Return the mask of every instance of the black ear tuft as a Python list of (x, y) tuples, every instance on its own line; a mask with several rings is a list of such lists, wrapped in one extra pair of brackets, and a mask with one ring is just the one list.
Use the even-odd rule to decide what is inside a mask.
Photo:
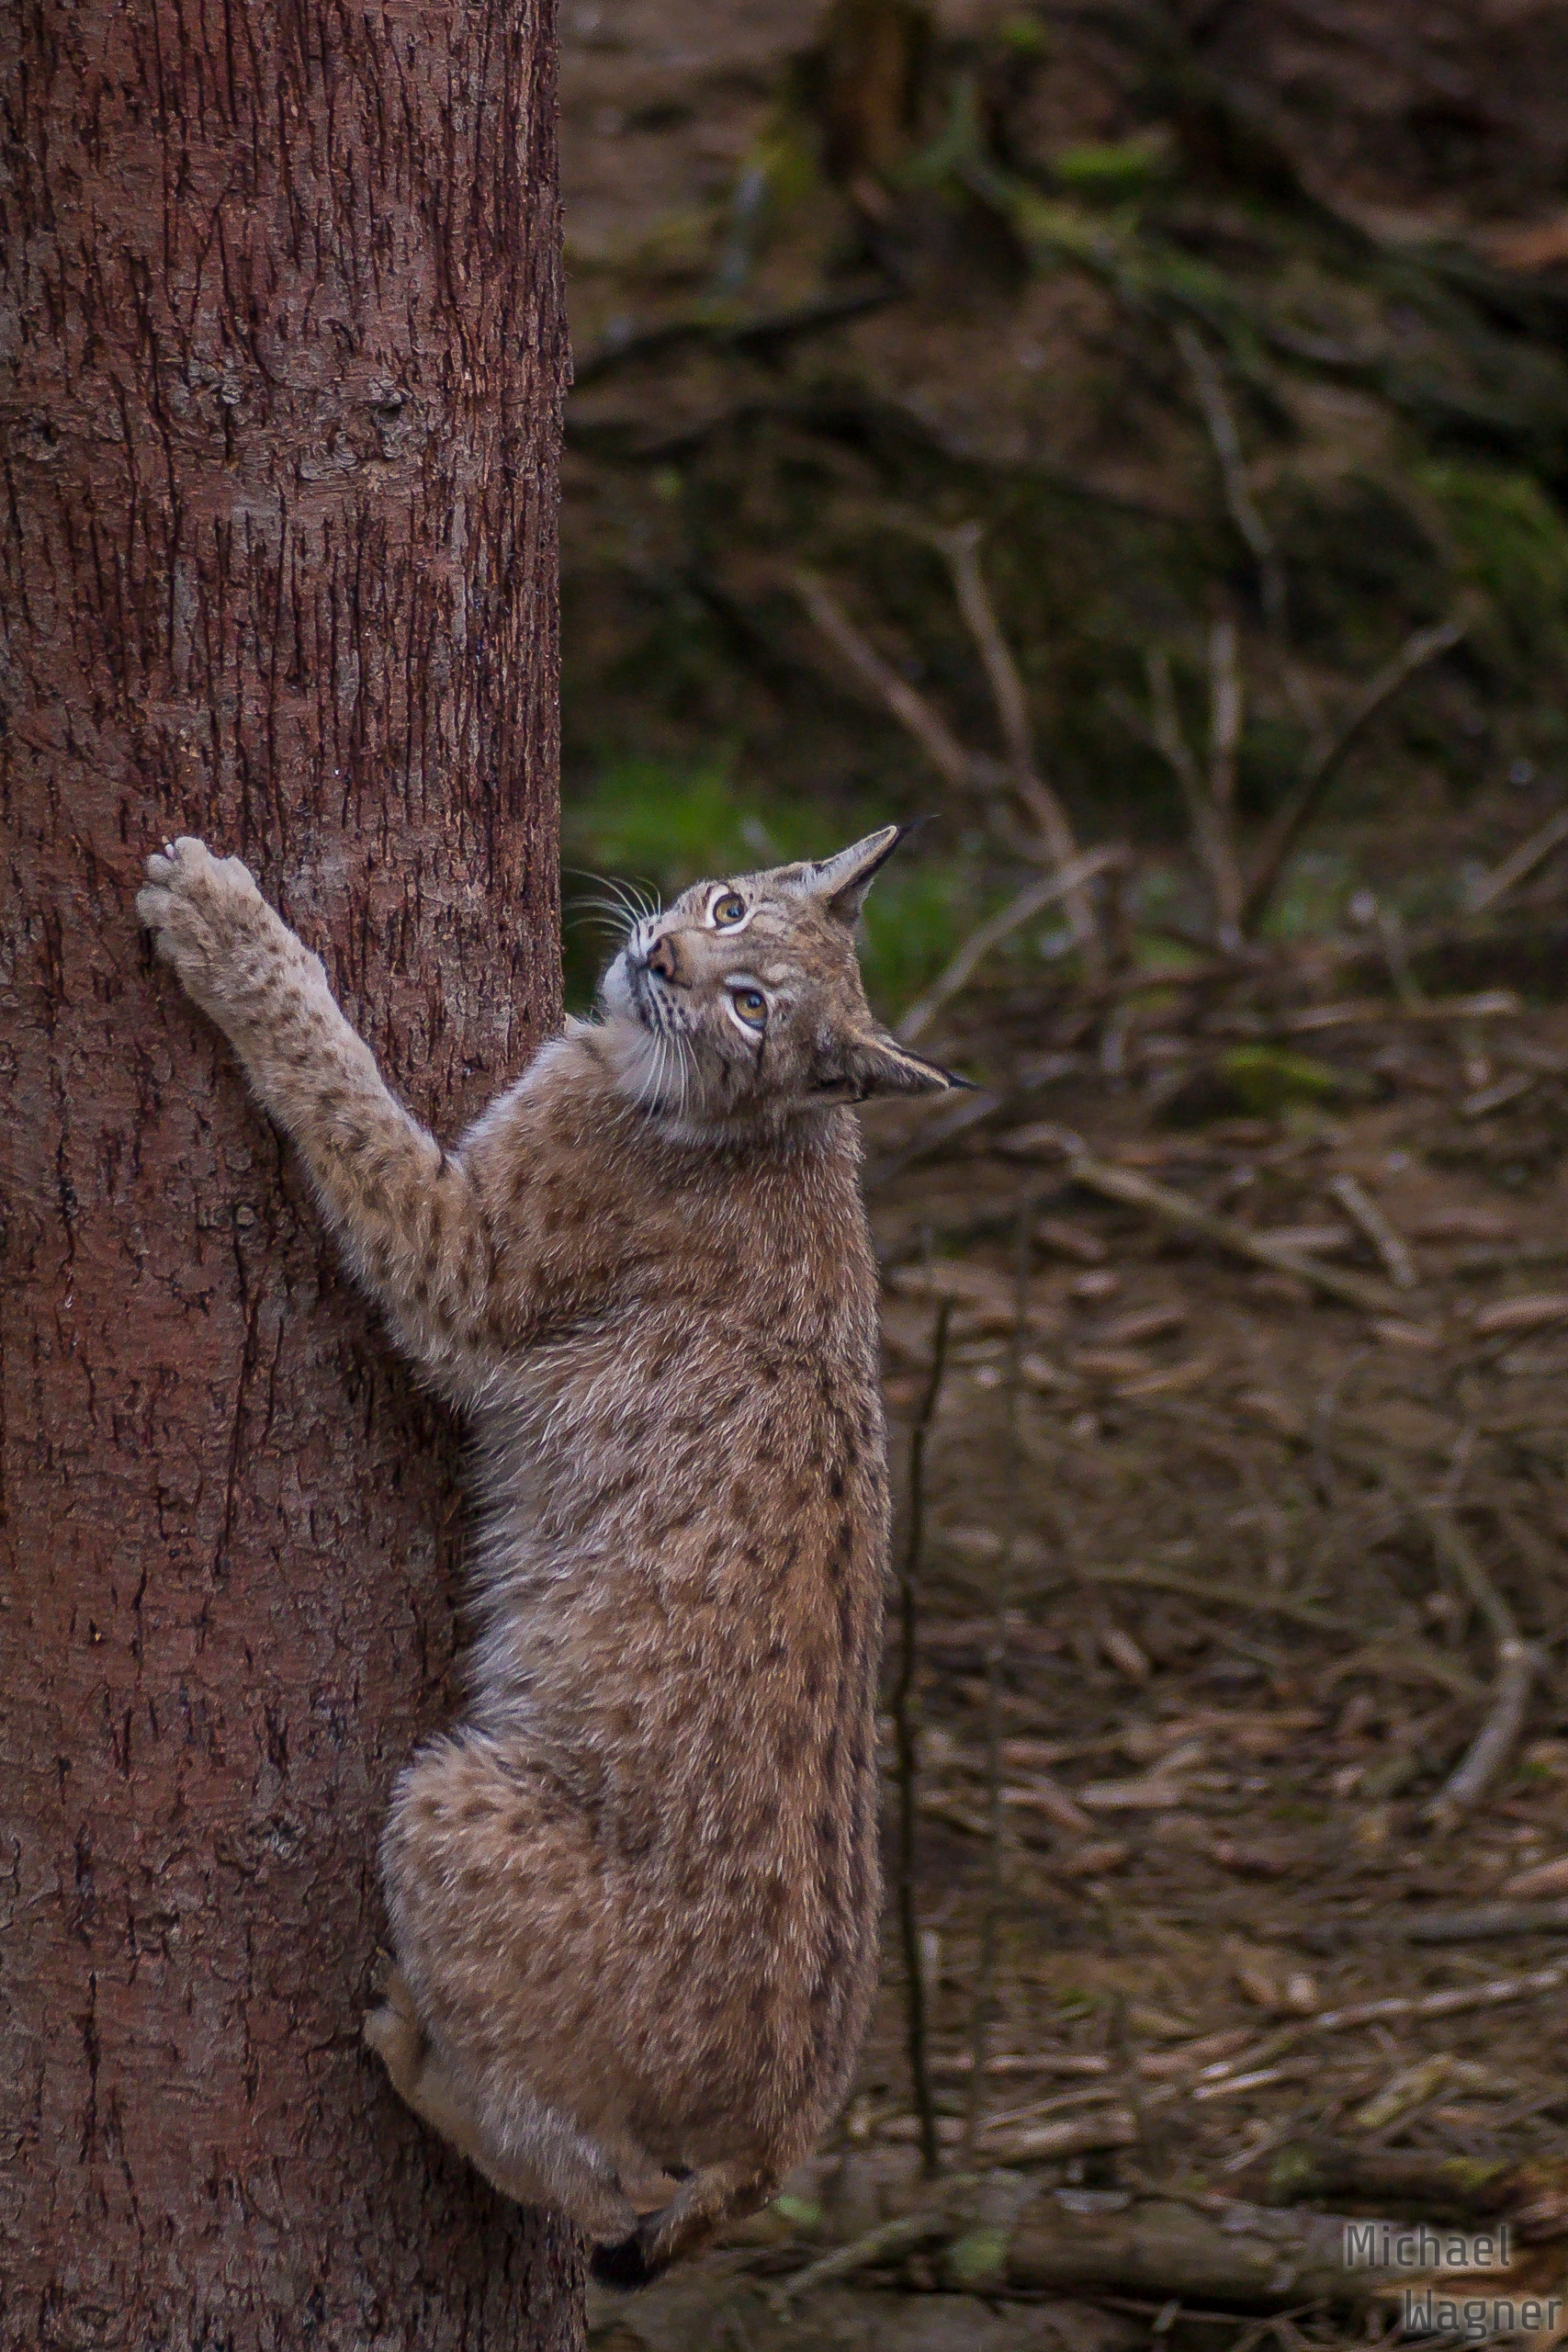
[(923, 1095), (968, 1089), (971, 1082), (919, 1056), (882, 1029), (874, 1029), (834, 1040), (819, 1069), (818, 1085), (824, 1099), (860, 1102), (874, 1097)]
[(903, 824), (884, 827), (829, 858), (804, 867), (799, 887), (805, 894), (819, 899), (835, 917), (851, 928), (857, 922), (872, 880), (914, 827)]

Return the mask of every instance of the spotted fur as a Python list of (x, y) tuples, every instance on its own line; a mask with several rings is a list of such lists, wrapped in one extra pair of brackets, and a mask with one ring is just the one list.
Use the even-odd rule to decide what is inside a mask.
[(477, 1641), (464, 1721), (414, 1756), (396, 1784), (381, 1859), (397, 1964), (365, 2030), (403, 2098), (508, 2194), (560, 2208), (601, 2243), (606, 2276), (644, 2278), (763, 2199), (818, 2135), (847, 2087), (872, 1996), (879, 1896), (874, 1714), (887, 1514), (873, 1277), (850, 1102), (956, 1082), (897, 1046), (869, 1016), (852, 944), (863, 891), (898, 837), (890, 828), (829, 860), (696, 886), (665, 912), (637, 917), (603, 981), (600, 1020), (570, 1024), (452, 1151), (445, 1150), (396, 1103), (330, 994), (322, 967), (261, 899), (245, 867), (184, 839), (152, 859), (138, 907), (191, 996), (231, 1038), (254, 1092), (296, 1144), (349, 1261), (408, 1354), (473, 1417), (478, 1442)]

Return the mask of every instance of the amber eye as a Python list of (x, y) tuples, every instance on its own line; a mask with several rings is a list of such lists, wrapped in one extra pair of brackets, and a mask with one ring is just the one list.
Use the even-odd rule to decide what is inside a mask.
[(732, 927), (743, 918), (747, 910), (745, 901), (737, 892), (728, 891), (722, 894), (715, 900), (711, 909), (711, 920), (716, 927)]
[(767, 1001), (762, 990), (746, 986), (731, 991), (731, 1001), (743, 1020), (755, 1026), (761, 1026), (766, 1018)]

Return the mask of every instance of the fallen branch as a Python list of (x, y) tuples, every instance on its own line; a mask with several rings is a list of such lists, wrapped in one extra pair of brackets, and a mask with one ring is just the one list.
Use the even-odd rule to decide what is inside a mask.
[(1568, 1934), (1568, 1901), (1553, 1902), (1501, 1902), (1441, 1912), (1429, 1910), (1389, 1926), (1382, 1931), (1409, 1942), (1430, 1944), (1498, 1939), (1532, 1934)]
[(1308, 756), (1295, 788), (1269, 824), (1240, 915), (1244, 931), (1254, 930), (1275, 893), (1282, 873), (1304, 830), (1314, 820), (1339, 766), (1376, 714), (1424, 667), (1461, 642), (1470, 628), (1469, 616), (1461, 615), (1411, 636), (1389, 663), (1368, 683), (1335, 732)]
[(1337, 1301), (1370, 1313), (1387, 1315), (1399, 1306), (1398, 1295), (1380, 1282), (1325, 1265), (1301, 1252), (1259, 1237), (1237, 1222), (1210, 1210), (1182, 1194), (1126, 1170), (1103, 1161), (1068, 1143), (1069, 1171), (1074, 1182), (1105, 1198), (1140, 1209), (1178, 1230), (1189, 1232), (1249, 1261), (1295, 1276)]
[(1401, 2018), (1443, 2017), (1506, 2005), (1568, 1985), (1568, 1963), (1561, 1963), (1521, 1974), (1421, 1996), (1390, 1996), (1325, 2011), (1279, 2030), (1247, 2051), (1215, 2061), (1200, 2071), (1198, 2082), (1218, 2079), (1269, 2064), (1310, 2038)]
[(1431, 2220), (1477, 2221), (1539, 2200), (1543, 2167), (1508, 2158), (1484, 2160), (1432, 2150), (1370, 2147), (1363, 2143), (1311, 2138), (1284, 2143), (1237, 2177), (1237, 2187), (1268, 2206), (1290, 2206), (1325, 2201), (1364, 2202), (1399, 2211), (1411, 2210)]
[(1126, 850), (1112, 844), (1079, 854), (1068, 865), (1032, 881), (999, 911), (976, 928), (922, 996), (913, 1001), (897, 1026), (896, 1034), (902, 1042), (910, 1043), (923, 1034), (942, 1006), (962, 990), (987, 956), (1005, 939), (1056, 900), (1066, 899), (1100, 873), (1126, 861)]
[(1215, 2199), (1213, 2211), (1172, 2199), (1148, 2199), (1114, 2213), (1076, 2211), (1050, 2191), (1025, 2207), (1010, 2230), (976, 2214), (977, 2183), (955, 2177), (947, 2199), (883, 2222), (813, 2262), (774, 2288), (769, 2300), (780, 2316), (807, 2295), (869, 2270), (897, 2268), (910, 2256), (946, 2243), (939, 2271), (944, 2285), (979, 2295), (1101, 2287), (1125, 2293), (1262, 2305), (1304, 2301), (1366, 2305), (1411, 2280), (1408, 2268), (1348, 2266), (1345, 2258), (1347, 2218)]
[(975, 2292), (1043, 2291), (1109, 2287), (1124, 2295), (1267, 2306), (1317, 2301), (1366, 2306), (1411, 2281), (1410, 2271), (1346, 2263), (1346, 2218), (1216, 2200), (1212, 2212), (1185, 2202), (1149, 2198), (1114, 2214), (1075, 2212), (1048, 2193), (1022, 2214), (1009, 2237), (991, 2231), (987, 2277), (981, 2232), (951, 2245), (942, 2269), (948, 2279)]
[[(1410, 2290), (1535, 2297), (1568, 2227), (1568, 2185), (1562, 2162), (1517, 2163), (1308, 2141), (1292, 2143), (1250, 2165), (1259, 2201), (1228, 2196), (1127, 2197), (1115, 2211), (1085, 2211), (1074, 2192), (1046, 2189), (1017, 2204), (1001, 2191), (1005, 2177), (953, 2176), (942, 2198), (886, 2222), (811, 2262), (774, 2290), (770, 2299), (781, 2315), (807, 2294), (872, 2269), (891, 2270), (941, 2245), (935, 2274), (941, 2287), (984, 2297), (1088, 2290), (1269, 2310), (1298, 2302), (1371, 2311)], [(1412, 2210), (1411, 2220), (1355, 2221), (1347, 2212), (1304, 2211), (1303, 2199), (1331, 2198)], [(1506, 2238), (1517, 2236), (1524, 2251), (1510, 2262)], [(1432, 2223), (1447, 2223), (1439, 2245), (1431, 2245)]]

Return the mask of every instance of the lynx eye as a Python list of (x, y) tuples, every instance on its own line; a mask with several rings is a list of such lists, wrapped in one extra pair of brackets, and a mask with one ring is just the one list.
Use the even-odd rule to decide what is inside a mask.
[(743, 1020), (751, 1026), (760, 1027), (763, 1025), (767, 1012), (767, 1001), (761, 989), (751, 987), (742, 987), (730, 991), (730, 1001)]
[(746, 901), (735, 891), (726, 891), (716, 899), (710, 910), (710, 919), (716, 927), (724, 928), (732, 927), (743, 919), (747, 911)]

